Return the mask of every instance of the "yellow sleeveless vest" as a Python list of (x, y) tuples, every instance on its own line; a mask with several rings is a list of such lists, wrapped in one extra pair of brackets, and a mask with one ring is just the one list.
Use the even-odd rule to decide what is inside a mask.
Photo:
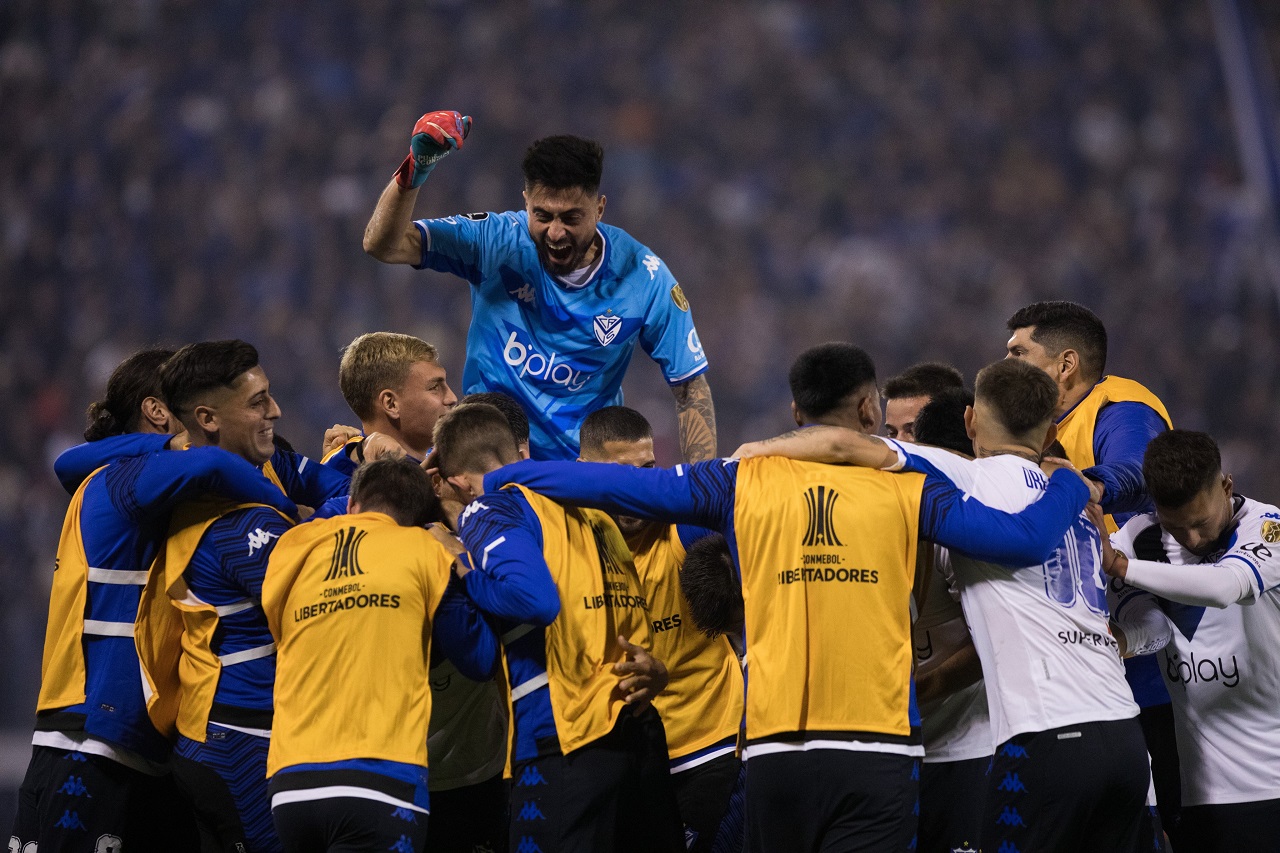
[(629, 539), (641, 584), (650, 602), (650, 627), (653, 638), (653, 655), (664, 662), (669, 672), (669, 685), (653, 702), (665, 725), (670, 760), (674, 760), (739, 734), (743, 710), (743, 678), (738, 659), (726, 637), (708, 638), (691, 622), (688, 605), (679, 585), (679, 571), (686, 555), (675, 525), (653, 524)]
[(596, 510), (562, 506), (517, 484), (541, 522), (544, 555), (560, 597), (561, 612), (544, 633), (549, 693), (560, 749), (566, 754), (611, 732), (625, 703), (615, 688), (619, 680), (611, 667), (624, 657), (616, 642), (619, 635), (648, 650), (652, 645), (648, 623), (649, 606), (625, 540), (610, 517)]
[[(1147, 405), (1159, 414), (1168, 427), (1172, 428), (1171, 419), (1164, 405), (1155, 394), (1136, 381), (1108, 375), (1092, 389), (1089, 394), (1057, 423), (1058, 440), (1066, 451), (1069, 460), (1081, 470), (1098, 464), (1094, 452), (1094, 436), (1099, 412), (1108, 404), (1120, 402), (1137, 402)], [(1111, 515), (1105, 515), (1108, 533), (1115, 533), (1119, 528)]]
[(432, 619), (448, 584), (453, 556), (424, 529), (402, 526), (381, 513), (362, 513), (309, 522), (282, 534), (272, 553), (262, 592), (263, 608), (277, 646), (276, 706), (267, 775), (294, 764), (368, 758), (427, 766), (427, 734), (432, 702), (428, 676)]
[(188, 590), (183, 574), (206, 531), (216, 520), (233, 511), (261, 504), (240, 504), (218, 499), (200, 499), (185, 503), (173, 513), (166, 547), (157, 555), (141, 598), (135, 633), (149, 715), (158, 731), (172, 738), (175, 732), (203, 743), (222, 664), (210, 645), (219, 620), (215, 607), (198, 599)]
[(826, 732), (904, 738), (911, 735), (909, 702), (912, 662), (910, 596), (915, 573), (920, 503), (924, 477), (766, 457), (742, 460), (737, 473), (735, 526), (745, 608), (747, 664), (746, 735), (749, 743), (765, 738), (794, 740)]
[(42, 675), (37, 707), (37, 711), (54, 710), (85, 702), (86, 667), (84, 658), (83, 633), (89, 568), (82, 538), (80, 519), (85, 489), (89, 483), (103, 468), (99, 468), (83, 481), (74, 494), (65, 516), (56, 558), (42, 663)]

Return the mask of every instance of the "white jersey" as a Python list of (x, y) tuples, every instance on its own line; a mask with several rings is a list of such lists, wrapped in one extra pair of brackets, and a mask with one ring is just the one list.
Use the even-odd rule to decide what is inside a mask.
[[(925, 751), (924, 763), (941, 763), (988, 757), (994, 752), (985, 686), (979, 681), (933, 703), (921, 703), (922, 733)], [(913, 626), (913, 638), (917, 668), (915, 675), (919, 678), (969, 644), (970, 634), (958, 598), (949, 586), (950, 560), (947, 549), (936, 546), (918, 550), (928, 562), (916, 569), (928, 573), (919, 615)]]
[[(1117, 584), (1120, 602), (1115, 612), (1119, 623), (1138, 618), (1143, 608), (1158, 607), (1170, 624), (1170, 641), (1159, 654), (1160, 667), (1172, 700), (1182, 780), (1182, 803), (1187, 806), (1263, 801), (1280, 798), (1280, 589), (1280, 508), (1239, 497), (1229, 536), (1220, 550), (1201, 559), (1187, 551), (1159, 527), (1155, 514), (1136, 516), (1111, 538), (1116, 549), (1133, 558), (1184, 565), (1209, 564), (1244, 568), (1251, 579), (1252, 598), (1221, 609), (1180, 604), (1124, 584)], [(1205, 571), (1223, 570), (1206, 566)]]
[[(952, 562), (963, 610), (982, 664), (995, 746), (1021, 733), (1043, 731), (1085, 722), (1134, 718), (1139, 713), (1125, 678), (1117, 644), (1110, 632), (1100, 554), (1100, 535), (1083, 512), (1052, 557), (1041, 565), (1013, 568), (982, 562), (953, 552)], [(968, 495), (995, 509), (1017, 513), (1041, 498), (1048, 481), (1036, 464), (1010, 454), (971, 460), (942, 449), (889, 441), (901, 453), (914, 457), (913, 466), (926, 462)]]

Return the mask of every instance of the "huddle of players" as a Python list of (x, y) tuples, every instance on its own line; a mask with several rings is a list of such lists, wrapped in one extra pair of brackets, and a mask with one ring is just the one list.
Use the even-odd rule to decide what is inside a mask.
[[(740, 770), (734, 747), (741, 715), (742, 675), (729, 641), (682, 631), (676, 575), (684, 547), (675, 527), (624, 521), (630, 545), (603, 514), (543, 507), (567, 537), (558, 571), (595, 557), (596, 623), (588, 634), (572, 635), (562, 659), (585, 671), (601, 717), (591, 729), (583, 709), (570, 705), (577, 740), (554, 714), (547, 689), (535, 695), (524, 676), (533, 667), (564, 681), (550, 652), (559, 603), (554, 585), (532, 602), (509, 581), (461, 590), (469, 559), (446, 528), (423, 526), (448, 517), (456, 529), (460, 502), (440, 501), (419, 462), (435, 439), (442, 475), (452, 460), (492, 452), (511, 462), (529, 454), (521, 407), (502, 395), (475, 395), (503, 406), (511, 420), (483, 402), (458, 409), (451, 429), (440, 416), (456, 403), (431, 345), (406, 335), (375, 333), (359, 337), (345, 352), (339, 381), (362, 425), (362, 434), (338, 445), (322, 466), (279, 446), (273, 426), (280, 413), (252, 346), (235, 340), (137, 353), (116, 369), (83, 444), (58, 459), (58, 475), (74, 494), (59, 551), (33, 756), (13, 837), (17, 849), (282, 849), (325, 849), (354, 823), (360, 849), (425, 849), (428, 755), (431, 751), (432, 849), (504, 849), (508, 702), (494, 676), (501, 664), (515, 710), (515, 790), (545, 786), (562, 774), (546, 760), (596, 738), (621, 718), (617, 731), (649, 749), (648, 788), (670, 794), (672, 774), (686, 797), (687, 832), (714, 837)], [(618, 454), (653, 465), (652, 439), (639, 413), (616, 406), (588, 420), (584, 454), (604, 460)], [(663, 846), (684, 845), (672, 799), (653, 829)], [(557, 816), (549, 798), (535, 796), (515, 813), (540, 823)], [(450, 476), (439, 483), (447, 499), (469, 487)], [(666, 686), (659, 700), (670, 734), (645, 704)], [(480, 558), (489, 573), (498, 572), (505, 552)], [(318, 510), (301, 525), (295, 500)], [(671, 678), (650, 648), (678, 667)], [(604, 648), (576, 648), (590, 638), (608, 640)], [(489, 432), (466, 419), (488, 416)], [(578, 767), (592, 750), (576, 750)]]
[[(1096, 315), (1071, 303), (1040, 303), (1011, 317), (1009, 355), (1028, 361), (1054, 380), (1026, 384), (1013, 404), (993, 388), (992, 366), (979, 373), (975, 400), (958, 373), (943, 365), (920, 364), (885, 383), (886, 429), (899, 455), (923, 455), (976, 498), (994, 506), (1017, 505), (1018, 476), (1001, 479), (918, 442), (948, 449), (992, 468), (1003, 453), (1067, 455), (1103, 486), (1102, 505), (1116, 520), (1094, 511), (1099, 528), (1113, 532), (1095, 553), (1087, 525), (1068, 532), (1063, 553), (1034, 570), (1009, 571), (936, 549), (917, 586), (920, 611), (915, 626), (917, 695), (920, 699), (926, 755), (921, 775), (918, 850), (948, 850), (1002, 850), (1135, 849), (1133, 834), (1116, 823), (1129, 815), (1144, 849), (1211, 851), (1280, 849), (1276, 690), (1277, 569), (1272, 546), (1280, 537), (1277, 508), (1235, 495), (1211, 436), (1167, 428), (1168, 416), (1160, 402), (1138, 383), (1105, 375), (1106, 332)], [(1134, 808), (1148, 777), (1130, 720), (1138, 710), (1116, 677), (1115, 654), (1149, 656), (1173, 701), (1144, 703), (1141, 720), (1166, 838)], [(814, 431), (788, 446), (766, 442), (739, 452), (787, 452), (823, 460), (875, 465), (882, 452), (868, 441), (823, 438)], [(1014, 443), (984, 435), (983, 422), (995, 412), (1007, 421), (1015, 410), (1049, 430)]]
[[(852, 345), (825, 345), (803, 353), (790, 374), (799, 433), (740, 449), (735, 458), (655, 470), (647, 423), (621, 406), (584, 406), (582, 463), (522, 463), (520, 422), (554, 430), (569, 408), (529, 410), (500, 396), (458, 408), (432, 347), (405, 335), (363, 335), (345, 351), (339, 384), (362, 426), (318, 465), (279, 445), (273, 426), (280, 413), (252, 346), (228, 340), (141, 354), (120, 367), (82, 445), (58, 459), (58, 475), (74, 494), (59, 548), (32, 760), (11, 849), (423, 849), (431, 810), (431, 849), (593, 850), (736, 849), (743, 824), (751, 849), (903, 849), (1132, 850), (1148, 835), (1146, 746), (1157, 760), (1158, 721), (1140, 726), (1117, 652), (1164, 650), (1183, 771), (1181, 815), (1160, 797), (1170, 835), (1189, 849), (1268, 849), (1277, 785), (1235, 743), (1255, 754), (1272, 738), (1262, 677), (1268, 608), (1229, 608), (1268, 595), (1275, 509), (1233, 497), (1208, 437), (1173, 432), (1164, 451), (1168, 413), (1141, 385), (1104, 375), (1106, 330), (1080, 306), (1045, 302), (1013, 317), (1010, 356), (978, 374), (972, 409), (961, 392), (888, 393), (891, 433), (907, 433), (895, 400), (938, 397), (911, 422), (917, 436), (977, 457), (866, 439), (880, 427), (880, 401), (871, 359)], [(588, 348), (638, 338), (660, 362), (677, 392), (686, 451), (714, 428), (702, 354), (682, 294), (656, 258), (599, 219), (598, 146), (557, 142), (595, 162), (589, 186), (526, 185), (531, 219), (503, 213), (409, 224), (410, 192), (471, 126), (457, 114), (427, 114), (415, 129), (413, 152), (378, 205), (392, 260), (444, 267), (470, 278), (480, 307), (491, 283), (512, 321), (593, 281), (649, 281), (655, 289), (639, 325), (587, 310)], [(1113, 516), (1145, 508), (1149, 488), (1158, 509), (1121, 530), (1113, 552), (1081, 513), (1092, 496)], [(514, 331), (501, 357), (521, 374), (561, 376)], [(1053, 437), (1093, 482), (1036, 464)], [(694, 632), (690, 611), (744, 647), (749, 691), (729, 639)], [(1099, 571), (1116, 575), (1113, 637)], [(513, 291), (498, 257), (525, 268)], [(573, 446), (577, 422), (543, 442)], [(1221, 712), (1221, 689), (1245, 711)], [(299, 505), (316, 509), (313, 520), (296, 525)], [(1223, 572), (1178, 568), (1212, 560)], [(584, 226), (580, 201), (598, 204)]]
[[(1244, 608), (1279, 584), (1269, 543), (1280, 538), (1280, 510), (1233, 496), (1210, 438), (1173, 430), (1151, 442), (1143, 470), (1157, 513), (1135, 517), (1104, 554), (1096, 529), (1078, 514), (1089, 496), (1072, 474), (1046, 478), (1034, 462), (1053, 439), (1064, 394), (1044, 370), (1009, 360), (980, 371), (972, 404), (963, 388), (898, 394), (913, 374), (886, 384), (892, 445), (863, 437), (879, 428), (879, 400), (871, 359), (851, 345), (827, 344), (802, 354), (791, 374), (798, 433), (741, 448), (735, 460), (655, 471), (649, 427), (636, 412), (611, 406), (586, 419), (582, 458), (615, 466), (524, 462), (510, 419), (486, 403), (456, 407), (432, 347), (408, 336), (377, 333), (360, 337), (345, 352), (341, 384), (350, 401), (360, 387), (392, 391), (380, 406), (353, 405), (364, 430), (317, 466), (273, 440), (278, 411), (252, 346), (216, 341), (136, 355), (118, 369), (82, 445), (58, 459), (58, 475), (75, 493), (59, 551), (33, 759), (14, 836), (19, 845), (84, 839), (169, 849), (192, 832), (170, 778), (194, 805), (204, 844), (278, 850), (272, 823), (288, 849), (325, 849), (341, 826), (360, 825), (366, 848), (425, 849), (430, 698), (469, 682), (475, 733), (435, 725), (442, 771), (460, 753), (456, 808), (434, 792), (432, 849), (448, 849), (445, 839), (501, 831), (505, 742), (499, 671), (514, 713), (509, 837), (513, 849), (677, 849), (685, 838), (714, 842), (740, 777), (735, 745), (742, 714), (742, 675), (729, 640), (696, 635), (675, 576), (687, 546), (718, 530), (734, 557), (743, 596), (740, 628), (716, 598), (705, 621), (739, 627), (753, 678), (745, 716), (746, 809), (751, 845), (773, 850), (871, 841), (869, 849), (904, 849), (913, 839), (918, 775), (920, 849), (958, 849), (978, 837), (986, 849), (1137, 849), (1150, 775), (1118, 653), (1163, 649), (1183, 755), (1183, 809), (1171, 835), (1187, 849), (1268, 849), (1274, 830), (1270, 761), (1236, 755), (1232, 743), (1266, 754), (1275, 710), (1265, 678), (1274, 608)], [(415, 385), (427, 390), (438, 483), (410, 459), (427, 455), (409, 410)], [(916, 565), (915, 686), (924, 720), (922, 743), (912, 695), (910, 596)], [(391, 457), (355, 467), (348, 514), (332, 512), (354, 458)], [(1098, 570), (1128, 578), (1112, 583), (1114, 638)], [(916, 440), (973, 452), (978, 461), (901, 441), (910, 429)], [(320, 518), (295, 526), (296, 502), (321, 506)], [(927, 397), (915, 418), (899, 421), (900, 402)], [(463, 540), (425, 526), (444, 517)], [(180, 425), (192, 451), (169, 451)], [(166, 778), (164, 734), (176, 736)], [(1177, 567), (1211, 560), (1222, 572)], [(999, 511), (1025, 511), (1021, 526)]]

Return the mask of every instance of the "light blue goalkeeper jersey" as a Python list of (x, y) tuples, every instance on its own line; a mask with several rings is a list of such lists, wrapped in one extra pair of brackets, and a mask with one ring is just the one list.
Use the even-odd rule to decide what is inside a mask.
[(621, 384), (637, 340), (661, 369), (669, 384), (679, 384), (707, 370), (707, 363), (685, 296), (664, 263), (650, 250), (616, 227), (600, 224), (597, 229), (603, 240), (603, 259), (593, 276), (581, 287), (572, 287), (545, 271), (527, 227), (527, 213), (477, 213), (415, 222), (423, 236), (423, 257), (418, 267), (453, 273), (472, 283), (472, 312), (463, 377), (464, 393), (503, 391), (520, 401), (530, 419), (530, 449), (534, 459), (576, 459), (580, 423), (587, 414), (601, 407), (622, 404)]

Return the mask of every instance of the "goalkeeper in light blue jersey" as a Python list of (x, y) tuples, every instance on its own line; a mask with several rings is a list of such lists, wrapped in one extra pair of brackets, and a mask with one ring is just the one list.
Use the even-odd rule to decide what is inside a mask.
[(598, 193), (604, 153), (597, 143), (568, 135), (534, 141), (523, 159), (525, 211), (480, 213), (411, 222), (418, 189), (439, 160), (463, 144), (472, 120), (453, 111), (424, 114), (415, 127), (409, 154), (381, 196), (364, 235), (364, 250), (380, 260), (453, 273), (472, 283), (472, 313), (463, 378), (464, 393), (502, 391), (516, 398), (528, 413), (531, 430), (530, 452), (535, 459), (575, 459), (578, 455), (578, 425), (589, 412), (622, 402), (621, 383), (637, 340), (660, 367), (675, 395), (682, 453), (689, 463), (716, 457), (716, 432), (713, 403), (706, 377), (707, 363), (684, 293), (666, 266), (655, 254), (620, 229), (600, 223), (607, 199)]

